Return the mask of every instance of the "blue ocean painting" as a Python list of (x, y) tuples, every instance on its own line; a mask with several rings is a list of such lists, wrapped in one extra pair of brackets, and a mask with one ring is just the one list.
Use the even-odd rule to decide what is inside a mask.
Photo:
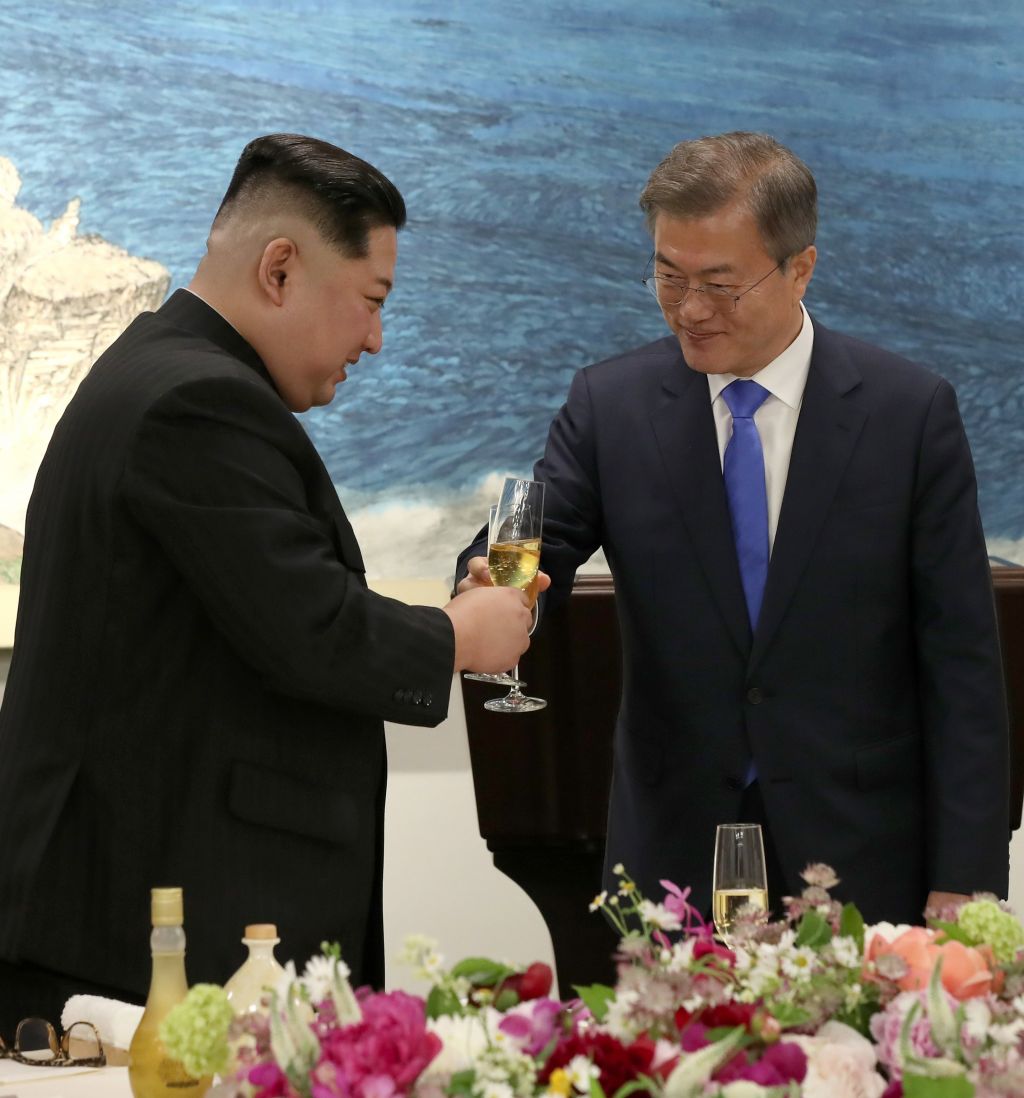
[(927, 363), (955, 384), (976, 458), (984, 523), (993, 550), (1009, 556), (1024, 546), (1024, 399), (1019, 388), (1024, 238), (1024, 4), (994, 0), (973, 10), (956, 1), (821, 0), (816, 5), (730, 0), (595, 2), (416, 0), (273, 3), (262, 0), (53, 0), (40, 5), (0, 4), (0, 154), (15, 162), (24, 183), (18, 201), (43, 221), (57, 216), (73, 194), (82, 197), (82, 229), (167, 266), (175, 288), (188, 281), (239, 151), (255, 134), (284, 130), (321, 136), (368, 158), (392, 177), (407, 199), (411, 221), (401, 237), (397, 287), (387, 305), (383, 352), (359, 363), (333, 404), (303, 417), (346, 503), (378, 531), (382, 553), (404, 521), (427, 527), (453, 547), (464, 543), (485, 510), (497, 473), (529, 471), (575, 369), (663, 334), (662, 319), (639, 282), (650, 249), (636, 199), (649, 171), (678, 139), (734, 129), (767, 131), (795, 150), (816, 174), (821, 198), (818, 269), (806, 303), (821, 322)]

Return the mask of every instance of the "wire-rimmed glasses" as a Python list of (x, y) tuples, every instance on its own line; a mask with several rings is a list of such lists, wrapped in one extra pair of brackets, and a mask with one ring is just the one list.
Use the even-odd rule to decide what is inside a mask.
[(727, 314), (735, 310), (740, 299), (753, 290), (782, 267), (782, 261), (747, 288), (736, 294), (734, 286), (705, 283), (698, 286), (691, 286), (686, 282), (675, 276), (654, 274), (648, 274), (655, 257), (653, 253), (648, 262), (641, 282), (655, 298), (662, 308), (674, 308), (682, 304), (688, 293), (697, 293), (703, 295), (703, 300), (718, 313)]
[[(98, 1031), (92, 1023), (79, 1021), (71, 1024), (59, 1038), (53, 1025), (45, 1019), (30, 1016), (19, 1022), (16, 1032), (13, 1047), (9, 1047), (0, 1035), (0, 1059), (7, 1058), (26, 1065), (50, 1067), (100, 1067), (106, 1065), (106, 1057)], [(72, 1042), (83, 1042), (90, 1051), (90, 1055), (78, 1055), (72, 1049)]]

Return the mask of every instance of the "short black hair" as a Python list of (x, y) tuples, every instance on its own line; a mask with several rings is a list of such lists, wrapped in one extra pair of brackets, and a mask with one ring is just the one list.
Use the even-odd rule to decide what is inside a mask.
[(326, 243), (336, 246), (350, 258), (363, 258), (369, 253), (369, 230), (388, 225), (400, 230), (406, 222), (406, 207), (400, 192), (384, 174), (367, 162), (337, 146), (321, 140), (297, 134), (278, 133), (255, 138), (243, 150), (215, 220), (243, 209), (248, 204), (271, 196), (296, 209), (312, 223)]

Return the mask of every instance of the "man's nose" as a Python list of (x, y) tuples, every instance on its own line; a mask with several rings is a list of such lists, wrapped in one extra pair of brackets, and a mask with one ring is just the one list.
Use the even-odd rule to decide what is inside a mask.
[(375, 316), (366, 340), (364, 344), (364, 349), (371, 354), (375, 354), (379, 352), (382, 346), (383, 339), (382, 320), (379, 311)]
[(676, 306), (676, 310), (683, 318), (706, 318), (714, 312), (708, 299), (708, 295), (700, 290), (690, 287), (685, 292), (682, 301)]

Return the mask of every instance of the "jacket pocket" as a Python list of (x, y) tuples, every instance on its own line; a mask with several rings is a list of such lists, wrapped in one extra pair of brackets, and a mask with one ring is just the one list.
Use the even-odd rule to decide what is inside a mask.
[(329, 787), (305, 781), (294, 776), (243, 761), (232, 762), (228, 791), (228, 809), (236, 818), (278, 830), (342, 845), (352, 844), (358, 836), (358, 807), (351, 796)]
[(856, 763), (858, 783), (863, 790), (872, 790), (886, 787), (919, 782), (921, 765), (921, 743), (919, 734), (909, 734), (861, 748), (856, 753)]

